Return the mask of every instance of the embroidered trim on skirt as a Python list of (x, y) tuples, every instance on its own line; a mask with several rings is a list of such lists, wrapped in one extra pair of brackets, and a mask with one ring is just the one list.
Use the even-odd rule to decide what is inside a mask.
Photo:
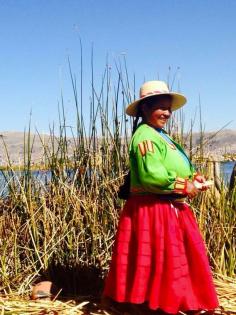
[(213, 310), (219, 305), (206, 252), (205, 246), (192, 211), (187, 204), (173, 203), (166, 201), (161, 201), (153, 195), (133, 196), (125, 204), (119, 223), (109, 272), (105, 284), (103, 295), (109, 297), (118, 302), (126, 302), (138, 304), (146, 302), (151, 310), (161, 309), (166, 312), (175, 314), (179, 311), (196, 310)]

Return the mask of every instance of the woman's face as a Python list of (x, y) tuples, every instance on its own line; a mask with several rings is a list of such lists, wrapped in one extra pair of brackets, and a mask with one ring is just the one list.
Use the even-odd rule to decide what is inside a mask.
[(167, 122), (170, 117), (172, 112), (171, 109), (171, 103), (172, 103), (171, 99), (163, 96), (163, 97), (158, 98), (158, 100), (151, 106), (149, 106), (145, 104), (143, 104), (143, 110), (142, 110), (145, 122), (149, 125), (155, 128), (163, 128)]

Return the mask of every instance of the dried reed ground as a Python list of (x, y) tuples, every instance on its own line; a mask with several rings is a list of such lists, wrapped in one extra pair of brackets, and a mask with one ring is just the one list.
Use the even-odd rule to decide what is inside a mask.
[[(36, 301), (32, 301), (25, 298), (14, 297), (14, 295), (6, 297), (0, 297), (0, 308), (1, 314), (9, 315), (40, 314), (59, 314), (63, 315), (84, 314), (92, 314), (96, 315), (103, 314), (111, 314), (109, 315), (122, 314), (114, 308), (112, 309), (105, 309), (101, 307), (98, 300), (90, 297), (75, 300), (71, 300), (67, 302), (59, 301), (60, 300), (50, 301), (40, 300)], [(236, 283), (235, 279), (229, 277), (225, 277), (216, 274), (214, 279), (218, 294), (220, 302), (220, 307), (215, 312), (215, 314), (236, 314)], [(184, 314), (182, 311), (180, 314)]]

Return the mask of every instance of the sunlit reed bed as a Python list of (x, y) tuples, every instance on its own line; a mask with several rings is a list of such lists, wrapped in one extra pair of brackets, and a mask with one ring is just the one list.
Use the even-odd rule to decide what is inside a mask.
[[(117, 191), (128, 168), (128, 144), (132, 128), (132, 121), (126, 119), (123, 108), (133, 97), (127, 69), (117, 66), (116, 81), (112, 80), (109, 67), (103, 72), (101, 89), (97, 91), (92, 80), (90, 104), (90, 125), (88, 129), (85, 127), (83, 113), (84, 105), (75, 79), (71, 71), (71, 77), (76, 111), (75, 132), (71, 134), (68, 129), (62, 100), (59, 116), (59, 132), (52, 127), (48, 143), (42, 140), (45, 168), (50, 170), (52, 176), (48, 182), (40, 181), (32, 175), (33, 164), (32, 155), (34, 143), (31, 139), (31, 126), (25, 134), (23, 176), (17, 176), (6, 146), (5, 150), (8, 163), (7, 171), (3, 173), (8, 184), (8, 195), (0, 201), (0, 292), (4, 294), (24, 296), (29, 292), (31, 285), (41, 280), (52, 280), (62, 291), (62, 296), (90, 295), (99, 296), (102, 289), (104, 275), (107, 271), (118, 220), (123, 203), (117, 196)], [(234, 277), (236, 272), (236, 230), (235, 191), (230, 191), (220, 182), (220, 190), (215, 187), (198, 197), (192, 204), (207, 246), (211, 265), (214, 271), (225, 276)], [(204, 133), (202, 129), (202, 139), (198, 148), (192, 147), (192, 128), (188, 133), (184, 132), (184, 119), (182, 113), (172, 120), (168, 126), (170, 133), (182, 143), (187, 144), (194, 162), (197, 156), (204, 173), (210, 173), (204, 151)], [(222, 286), (225, 278), (221, 278), (217, 283), (222, 297), (231, 286), (226, 283), (226, 287)], [(14, 305), (13, 301), (3, 299), (1, 305)], [(58, 303), (59, 307), (67, 311), (66, 307), (78, 307)], [(229, 295), (234, 308), (235, 297), (230, 290)], [(34, 307), (28, 301), (21, 307)], [(21, 314), (12, 308), (12, 314)]]

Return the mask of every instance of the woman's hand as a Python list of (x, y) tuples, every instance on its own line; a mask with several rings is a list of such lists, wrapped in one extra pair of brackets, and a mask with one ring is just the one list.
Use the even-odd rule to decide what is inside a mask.
[(187, 180), (186, 188), (186, 190), (185, 188), (187, 194), (189, 198), (193, 198), (196, 197), (199, 192), (200, 192), (195, 186), (192, 182), (188, 181)]
[(203, 175), (199, 174), (197, 174), (194, 178), (194, 180), (198, 181), (199, 183), (203, 183), (207, 180), (206, 179)]
[(198, 190), (203, 191), (205, 191), (209, 189), (211, 187), (206, 185), (205, 187), (204, 183), (206, 182), (206, 178), (202, 175), (201, 174), (197, 174), (194, 178), (194, 182), (196, 181), (197, 183), (196, 184), (198, 183), (202, 184), (201, 188), (200, 188), (196, 185), (197, 186)]

